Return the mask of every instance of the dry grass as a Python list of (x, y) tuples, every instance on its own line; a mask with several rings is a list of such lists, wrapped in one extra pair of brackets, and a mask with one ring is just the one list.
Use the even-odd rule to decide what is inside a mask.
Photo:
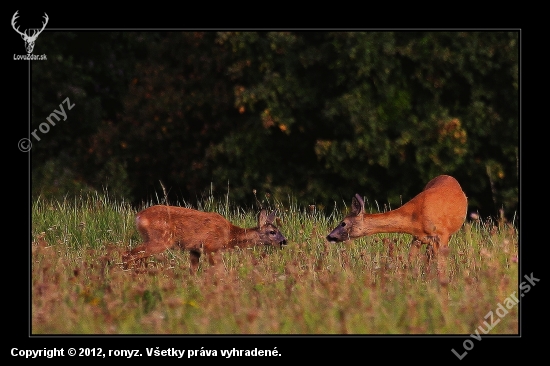
[[(469, 221), (451, 240), (447, 260), (449, 281), (439, 281), (433, 268), (408, 268), (403, 260), (407, 255), (410, 236), (403, 234), (381, 234), (343, 244), (329, 244), (323, 238), (343, 215), (337, 212), (327, 217), (320, 211), (301, 210), (294, 205), (278, 205), (281, 212), (279, 226), (290, 242), (284, 249), (260, 248), (230, 251), (224, 254), (225, 273), (217, 274), (203, 260), (196, 276), (189, 275), (188, 253), (172, 250), (148, 259), (144, 266), (124, 271), (120, 263), (122, 253), (140, 242), (133, 223), (135, 211), (127, 204), (111, 202), (105, 197), (88, 197), (69, 202), (34, 202), (32, 213), (33, 234), (32, 253), (32, 334), (470, 334), (485, 321), (485, 315), (518, 289), (518, 233), (513, 224), (488, 220)], [(254, 212), (217, 206), (211, 201), (200, 208), (220, 212), (238, 226), (254, 226), (256, 220)], [(518, 310), (516, 305), (492, 330), (490, 334), (518, 334)]]

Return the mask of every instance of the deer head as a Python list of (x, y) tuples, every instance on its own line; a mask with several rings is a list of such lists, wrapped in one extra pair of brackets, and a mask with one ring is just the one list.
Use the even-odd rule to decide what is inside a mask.
[(18, 17), (18, 11), (16, 11), (12, 18), (11, 24), (14, 30), (19, 34), (20, 34), (25, 43), (25, 48), (29, 54), (33, 52), (35, 42), (38, 36), (44, 29), (49, 19), (46, 12), (44, 16), (45, 20), (43, 23), (42, 29), (39, 30), (33, 29), (33, 35), (26, 35), (27, 29), (23, 32), (19, 31), (18, 27), (16, 28), (15, 22)]

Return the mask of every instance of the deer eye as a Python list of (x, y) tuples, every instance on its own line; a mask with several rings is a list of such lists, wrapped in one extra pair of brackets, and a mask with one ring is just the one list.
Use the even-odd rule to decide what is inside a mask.
[(345, 221), (344, 223), (343, 221), (341, 224), (341, 227), (345, 227), (346, 225)]
[(277, 233), (273, 230), (272, 230), (268, 233), (271, 235), (275, 235)]

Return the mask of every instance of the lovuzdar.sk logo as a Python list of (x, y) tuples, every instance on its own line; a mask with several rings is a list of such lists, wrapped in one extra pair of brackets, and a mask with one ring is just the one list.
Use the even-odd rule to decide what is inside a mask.
[(46, 55), (34, 55), (32, 54), (35, 44), (37, 38), (42, 32), (45, 28), (47, 24), (49, 19), (46, 13), (44, 13), (44, 20), (42, 23), (42, 27), (40, 30), (36, 29), (27, 29), (23, 32), (19, 31), (19, 26), (16, 27), (16, 20), (19, 16), (17, 10), (13, 15), (11, 23), (14, 30), (21, 36), (25, 43), (26, 55), (14, 55), (14, 60), (47, 60)]

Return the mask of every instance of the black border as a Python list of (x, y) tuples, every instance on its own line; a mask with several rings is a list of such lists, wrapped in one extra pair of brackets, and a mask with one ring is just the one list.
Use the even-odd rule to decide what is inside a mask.
[[(262, 335), (254, 336), (164, 336), (160, 335), (140, 336), (30, 336), (30, 264), (26, 275), (20, 261), (16, 260), (16, 265), (6, 272), (7, 291), (4, 295), (9, 324), (14, 324), (4, 329), (8, 339), (3, 342), (6, 353), (11, 354), (12, 349), (76, 348), (139, 349), (145, 355), (145, 348), (175, 349), (193, 349), (218, 350), (218, 359), (222, 358), (219, 353), (221, 349), (252, 349), (277, 350), (283, 357), (274, 360), (290, 360), (289, 356), (299, 357), (296, 361), (320, 361), (334, 357), (357, 362), (413, 360), (438, 362), (459, 359), (450, 351), (454, 349), (461, 354), (466, 336), (342, 336), (307, 335), (277, 336)], [(28, 222), (24, 244), (16, 240), (12, 243), (18, 245), (15, 258), (30, 258), (31, 229), (30, 206), (30, 187), (31, 155), (14, 149), (22, 136), (30, 136), (30, 93), (31, 63), (41, 61), (29, 61), (13, 60), (13, 54), (24, 54), (22, 41), (6, 23), (8, 41), (5, 49), (9, 54), (11, 76), (15, 76), (8, 92), (9, 101), (8, 108), (26, 112), (24, 117), (15, 117), (16, 133), (9, 143), (10, 157), (15, 156), (23, 178), (17, 180), (15, 197), (26, 197)], [(186, 14), (175, 10), (163, 9), (162, 19), (150, 19), (148, 14), (136, 17), (129, 14), (121, 15), (104, 8), (83, 17), (82, 11), (75, 13), (46, 10), (50, 19), (45, 31), (110, 30), (229, 30), (302, 30), (306, 29), (327, 30), (327, 28), (204, 28), (187, 28), (194, 19), (190, 10)], [(475, 346), (463, 360), (475, 360), (508, 361), (522, 351), (534, 350), (527, 339), (527, 327), (524, 323), (525, 305), (536, 303), (536, 293), (543, 292), (539, 285), (520, 304), (520, 336), (484, 336), (480, 342), (474, 340)], [(529, 266), (523, 264), (520, 268), (520, 276), (533, 272), (537, 278), (544, 277)], [(19, 9), (19, 14), (41, 18), (41, 11)], [(328, 28), (344, 30), (389, 30), (402, 28)], [(257, 363), (258, 357), (239, 357), (239, 363), (249, 359)], [(521, 80), (523, 61), (520, 56), (520, 96), (522, 91)], [(206, 358), (180, 359), (168, 357), (175, 360), (204, 361)], [(27, 282), (12, 280), (13, 270), (17, 279), (26, 277)], [(12, 262), (12, 255), (5, 254), (4, 260)], [(509, 30), (521, 30), (518, 28), (499, 28)], [(17, 8), (9, 13), (10, 20)], [(457, 30), (466, 28), (450, 28), (445, 30)], [(521, 123), (521, 102), (520, 98), (520, 127)], [(523, 262), (523, 250), (519, 258)], [(544, 313), (540, 312), (541, 318), (545, 318)], [(118, 357), (117, 362), (126, 358)], [(429, 30), (439, 30), (431, 28), (422, 28)]]

